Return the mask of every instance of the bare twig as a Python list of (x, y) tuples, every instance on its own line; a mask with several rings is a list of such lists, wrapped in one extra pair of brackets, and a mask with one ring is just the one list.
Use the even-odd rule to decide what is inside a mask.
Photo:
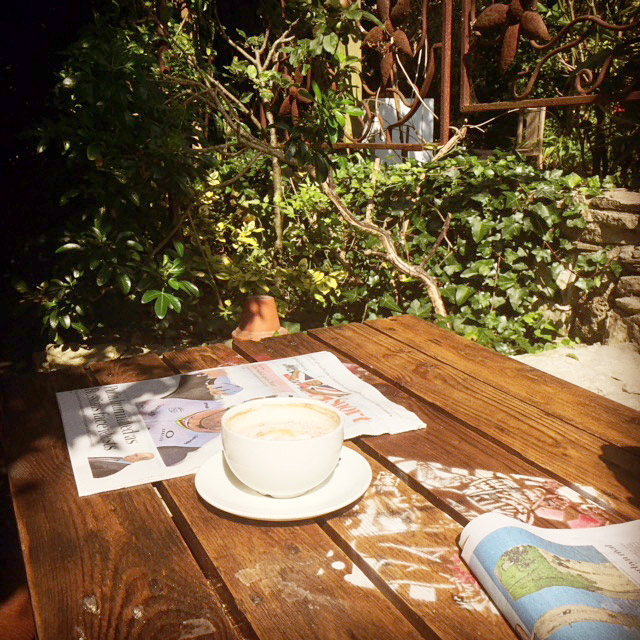
[(290, 26), (280, 37), (276, 39), (270, 49), (266, 59), (264, 63), (264, 68), (267, 68), (271, 63), (279, 47), (288, 42), (291, 42), (294, 38), (293, 32), (302, 19), (298, 17)]
[(251, 168), (261, 156), (257, 153), (251, 158), (245, 167), (235, 175), (233, 177), (215, 185), (212, 185), (212, 189), (216, 189), (217, 190), (233, 184), (243, 177)]
[[(466, 135), (468, 127), (469, 126), (465, 125), (459, 129), (457, 129), (455, 134), (446, 144), (441, 147), (432, 159), (432, 162), (436, 162), (453, 150), (457, 145)], [(455, 127), (450, 127), (453, 129)]]
[(424, 269), (429, 262), (433, 257), (435, 255), (438, 248), (442, 243), (445, 238), (450, 226), (453, 217), (450, 212), (447, 216), (445, 221), (436, 241), (432, 247), (429, 252), (423, 259), (421, 263), (420, 267)]
[(183, 214), (176, 224), (172, 228), (160, 242), (153, 250), (149, 256), (150, 260), (155, 257), (160, 250), (166, 245), (180, 228), (182, 225), (187, 214)]
[(388, 231), (369, 221), (357, 218), (343, 202), (336, 190), (332, 174), (322, 185), (323, 191), (334, 205), (343, 219), (347, 221), (350, 225), (377, 238), (381, 242), (386, 254), (385, 258), (401, 272), (420, 281), (424, 284), (435, 311), (439, 315), (443, 316), (447, 315), (443, 300), (439, 291), (436, 279), (419, 266), (410, 263), (401, 258), (396, 248), (392, 234)]
[(377, 179), (380, 172), (381, 158), (377, 157), (374, 162), (374, 167), (372, 177), (372, 195), (370, 200), (366, 208), (365, 213), (365, 220), (368, 222), (372, 222), (373, 218), (373, 214), (375, 210), (375, 192)]

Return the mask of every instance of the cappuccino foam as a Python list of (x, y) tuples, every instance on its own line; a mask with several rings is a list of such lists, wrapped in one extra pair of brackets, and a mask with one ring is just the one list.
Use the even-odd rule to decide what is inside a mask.
[(273, 440), (300, 440), (318, 437), (329, 433), (339, 427), (339, 418), (330, 410), (301, 403), (292, 405), (264, 405), (258, 408), (248, 409), (233, 416), (226, 428), (230, 430), (250, 438)]

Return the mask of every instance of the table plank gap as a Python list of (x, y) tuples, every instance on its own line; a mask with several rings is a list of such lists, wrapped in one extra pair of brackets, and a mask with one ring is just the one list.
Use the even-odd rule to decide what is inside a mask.
[[(395, 575), (400, 580), (395, 582), (395, 588), (404, 591), (402, 596), (413, 611), (419, 611), (419, 616), (426, 620), (433, 630), (428, 613), (422, 608), (415, 609), (421, 598), (429, 599), (434, 593), (442, 590), (442, 584), (433, 586), (434, 576), (430, 571), (432, 566), (442, 567), (437, 558), (437, 551), (429, 564), (430, 568), (425, 567), (420, 560), (414, 559), (420, 557), (420, 546), (433, 544), (430, 533), (424, 534), (424, 538), (417, 532), (424, 529), (429, 532), (429, 526), (438, 527), (437, 523), (445, 519), (459, 527), (467, 521), (458, 514), (453, 519), (450, 512), (441, 510), (442, 500), (431, 501), (432, 493), (412, 479), (411, 483), (405, 482), (407, 475), (388, 460), (380, 459), (380, 450), (375, 449), (372, 443), (387, 442), (390, 449), (398, 448), (402, 450), (401, 442), (408, 437), (418, 438), (426, 432), (420, 430), (399, 434), (375, 437), (360, 437), (352, 446), (359, 445), (361, 441), (370, 445), (375, 454), (371, 459), (384, 469), (383, 474), (387, 474), (378, 490), (381, 494), (372, 488), (351, 512), (327, 519), (328, 526), (334, 529), (340, 540), (344, 541), (355, 526), (350, 521), (360, 517), (360, 521), (371, 537), (365, 533), (364, 538), (357, 538), (358, 549), (350, 539), (346, 541), (345, 551), (349, 549), (361, 557), (366, 557), (366, 563), (372, 563), (370, 569), (375, 572), (375, 565), (390, 575)], [(310, 336), (297, 334), (289, 337), (262, 341), (258, 343), (242, 343), (234, 346), (235, 350), (241, 352), (252, 359), (260, 361), (326, 350), (327, 346)], [(408, 535), (406, 546), (400, 543), (393, 555), (389, 569), (385, 568), (386, 562), (383, 558), (390, 544), (394, 544), (400, 541), (385, 536), (385, 524), (408, 517), (412, 523), (410, 529), (415, 528), (416, 533)], [(417, 400), (404, 394), (394, 394), (397, 389), (359, 367), (355, 367), (347, 360), (346, 365), (362, 379), (378, 388), (381, 392), (404, 405), (411, 410), (416, 410)], [(455, 583), (455, 579), (451, 577), (447, 578), (443, 576), (440, 581), (448, 584), (453, 591), (460, 589), (458, 596), (462, 605), (472, 607), (482, 607), (484, 594), (475, 592), (471, 586), (473, 581), (466, 587)], [(390, 484), (401, 488), (403, 502), (394, 510), (385, 512), (384, 508), (375, 515), (370, 510), (379, 508), (379, 499), (384, 503), (384, 494)], [(485, 628), (486, 617), (482, 623), (478, 622), (469, 625), (475, 629), (476, 636), (499, 637), (500, 632), (496, 629)], [(442, 634), (452, 634), (456, 637), (464, 637), (465, 630), (442, 631), (439, 627), (436, 631)], [(456, 552), (451, 557), (447, 556), (447, 567), (453, 567), (460, 560)], [(370, 515), (375, 519), (379, 519), (381, 531), (371, 531)], [(408, 562), (406, 580), (403, 581), (401, 567)], [(412, 576), (422, 576), (409, 586)], [(335, 521), (343, 522), (344, 527), (336, 528)], [(411, 535), (420, 536), (421, 542), (416, 542)], [(474, 625), (480, 625), (484, 630), (480, 633)], [(417, 544), (417, 549), (412, 552), (410, 549)], [(461, 624), (464, 628), (464, 623), (458, 621), (453, 624)], [(424, 401), (420, 401), (420, 406), (425, 406)], [(424, 510), (433, 515), (424, 515)], [(432, 524), (428, 526), (426, 517)], [(439, 534), (435, 533), (434, 537), (438, 539)], [(441, 606), (439, 598), (437, 606)], [(330, 351), (336, 351), (329, 346)], [(411, 558), (416, 561), (413, 565)]]
[(445, 513), (463, 527), (469, 522), (469, 519), (448, 504), (440, 497), (435, 493), (427, 488), (413, 477), (405, 472), (395, 464), (390, 461), (365, 441), (361, 436), (351, 441), (363, 452), (375, 460), (382, 466), (395, 475), (409, 486), (428, 500), (436, 507)]
[[(257, 640), (258, 636), (242, 612), (231, 592), (184, 516), (166, 486), (164, 482), (154, 482), (153, 485), (166, 511), (172, 520), (194, 560), (211, 586), (216, 592), (221, 603), (223, 613), (228, 619), (231, 626), (249, 640)], [(178, 374), (180, 369), (171, 361), (171, 356), (179, 357), (171, 351), (160, 356), (156, 354), (149, 354), (145, 361), (145, 369), (153, 371), (158, 378)], [(189, 359), (192, 353), (197, 353), (201, 351), (217, 353), (217, 344), (212, 347), (186, 349), (182, 358)], [(107, 365), (98, 369), (101, 376), (108, 379), (112, 376)], [(233, 359), (234, 354), (228, 350), (232, 358), (227, 358), (229, 364), (239, 364)], [(99, 382), (94, 372), (90, 366), (89, 370), (94, 379)], [(132, 378), (132, 372), (127, 368), (127, 377)], [(224, 345), (219, 345), (223, 354), (225, 350)], [(124, 374), (120, 369), (120, 375)]]
[(232, 626), (240, 631), (246, 640), (259, 640), (259, 637), (238, 604), (231, 591), (182, 512), (170, 491), (163, 483), (159, 483), (157, 489), (165, 502), (169, 511), (172, 515), (173, 520), (190, 550), (202, 572), (217, 593), (222, 604), (223, 610), (229, 619)]
[[(477, 636), (476, 626), (483, 626), (485, 637), (511, 639), (511, 632), (486, 595), (471, 577), (460, 558), (456, 542), (463, 527), (375, 460), (364, 454), (372, 469), (374, 481), (361, 499), (349, 512), (326, 517), (325, 522), (354, 554), (358, 555), (369, 567), (427, 626), (424, 630), (452, 640), (475, 640)], [(356, 582), (367, 579), (367, 573), (359, 574), (354, 568), (349, 579)], [(448, 623), (443, 623), (442, 616), (435, 611), (447, 612)], [(356, 448), (351, 442), (348, 447)]]

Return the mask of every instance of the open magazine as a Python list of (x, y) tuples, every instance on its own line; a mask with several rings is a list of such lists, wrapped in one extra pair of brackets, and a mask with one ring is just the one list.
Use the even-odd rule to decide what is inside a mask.
[(462, 532), (460, 542), (463, 559), (522, 640), (640, 640), (640, 521), (587, 529), (557, 530), (535, 527), (498, 513), (486, 513), (473, 520)]
[(377, 389), (361, 380), (328, 351), (270, 361), (216, 368), (138, 382), (108, 385), (58, 393), (57, 398), (61, 413), (69, 452), (78, 490), (82, 496), (193, 473), (211, 456), (221, 450), (221, 418), (226, 410), (248, 400), (267, 397), (288, 397), (313, 398), (326, 402), (344, 414), (345, 438), (386, 433), (396, 433), (425, 427), (424, 423), (413, 413), (385, 398)]

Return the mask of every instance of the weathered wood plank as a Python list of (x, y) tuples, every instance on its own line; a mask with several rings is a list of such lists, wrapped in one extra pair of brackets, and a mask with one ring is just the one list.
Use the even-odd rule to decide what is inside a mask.
[(613, 448), (604, 440), (581, 430), (553, 415), (526, 404), (506, 392), (491, 386), (384, 334), (364, 325), (354, 324), (335, 328), (314, 330), (312, 335), (380, 375), (419, 397), (438, 406), (483, 434), (543, 468), (561, 476), (574, 484), (591, 484), (596, 478), (599, 490), (605, 494), (619, 512), (631, 518), (638, 518), (638, 509), (634, 501), (640, 493), (640, 480), (637, 474), (637, 458), (621, 448)]
[(393, 318), (372, 320), (366, 324), (432, 357), (459, 369), (540, 409), (549, 412), (575, 426), (619, 446), (637, 446), (640, 442), (640, 412), (548, 374), (516, 360), (504, 356), (455, 334), (412, 316), (398, 316)]
[(239, 640), (241, 636), (224, 613), (213, 589), (199, 570), (155, 490), (151, 485), (80, 498), (77, 493), (55, 396), (56, 391), (92, 386), (92, 380), (77, 372), (49, 374), (28, 382), (22, 381), (9, 387), (3, 395), (4, 438), (9, 459), (9, 478), (32, 598), (38, 635), (41, 640), (67, 638), (134, 639), (161, 638), (178, 639), (199, 628), (203, 638), (226, 638)]
[[(183, 477), (164, 482), (164, 490), (191, 530), (225, 582), (258, 635), (266, 640), (305, 639), (370, 639), (420, 638), (424, 636), (376, 589), (352, 584), (344, 580), (344, 568), (354, 565), (348, 556), (313, 522), (275, 524), (259, 523), (227, 515), (205, 504), (197, 495), (192, 477)], [(179, 371), (184, 372), (242, 362), (238, 355), (222, 346), (166, 354), (162, 357)]]
[[(416, 413), (427, 425), (427, 429), (400, 434), (360, 438), (355, 441), (368, 452), (390, 462), (398, 475), (408, 474), (431, 494), (457, 513), (459, 522), (464, 522), (486, 511), (497, 511), (538, 526), (551, 527), (583, 526), (623, 521), (621, 517), (611, 511), (602, 495), (598, 504), (592, 498), (599, 495), (594, 487), (578, 487), (576, 492), (561, 478), (547, 474), (474, 432), (463, 423), (430, 404), (422, 402), (341, 356), (342, 362), (361, 378), (375, 387), (391, 400)], [(328, 346), (309, 336), (299, 334), (255, 343), (244, 342), (236, 344), (236, 349), (251, 359), (263, 360), (323, 350)]]
[[(200, 555), (201, 548), (192, 531), (184, 527), (184, 520), (179, 512), (170, 512), (174, 519), (173, 525), (181, 525), (180, 532), (185, 540), (190, 544), (189, 550), (199, 565), (199, 569), (207, 578), (215, 591), (218, 603), (232, 623), (237, 633), (249, 638), (256, 637), (255, 632), (239, 609), (233, 596), (217, 572), (210, 558)], [(108, 384), (140, 381), (145, 379), (165, 377), (177, 374), (175, 368), (171, 368), (161, 357), (156, 354), (149, 353), (143, 356), (96, 363), (90, 367), (100, 384)], [(164, 498), (168, 497), (163, 483), (155, 483), (158, 495)], [(188, 361), (191, 350), (187, 350), (184, 356)], [(188, 478), (193, 485), (193, 476)]]

